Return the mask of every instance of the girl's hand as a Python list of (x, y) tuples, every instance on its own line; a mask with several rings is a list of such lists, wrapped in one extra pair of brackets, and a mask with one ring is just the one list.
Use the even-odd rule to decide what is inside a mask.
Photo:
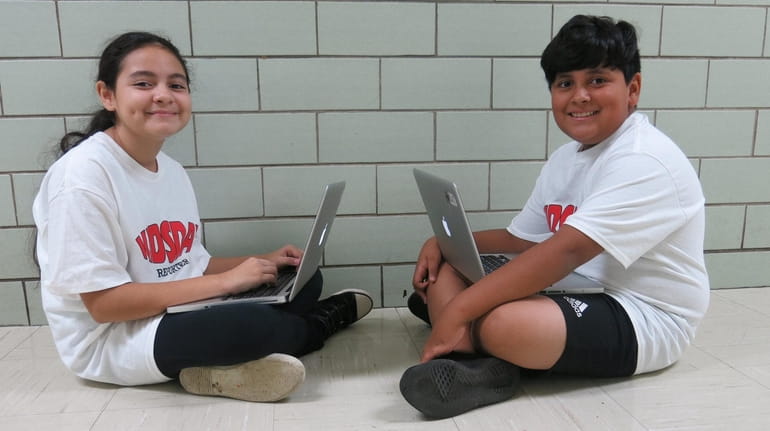
[(252, 288), (261, 284), (275, 282), (278, 269), (276, 264), (270, 260), (253, 257), (249, 257), (234, 268), (220, 274), (224, 280), (226, 289), (226, 293), (231, 294), (241, 292)]
[(303, 255), (303, 251), (294, 245), (285, 245), (279, 249), (265, 255), (264, 257), (274, 263), (279, 268), (287, 266), (298, 266)]
[(438, 270), (442, 257), (436, 238), (432, 237), (426, 241), (420, 251), (413, 275), (413, 287), (416, 293), (425, 301), (427, 300), (426, 291), (427, 287), (436, 281)]

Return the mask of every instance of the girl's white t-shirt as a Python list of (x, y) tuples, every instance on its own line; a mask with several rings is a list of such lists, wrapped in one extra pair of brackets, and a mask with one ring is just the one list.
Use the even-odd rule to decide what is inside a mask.
[(669, 138), (649, 123), (646, 115), (635, 113), (608, 139), (585, 151), (580, 151), (580, 144), (573, 141), (555, 151), (543, 168), (532, 194), (521, 213), (513, 219), (508, 229), (514, 236), (541, 243), (565, 224), (576, 228), (603, 247), (605, 251), (574, 271), (607, 286), (607, 292), (623, 306), (633, 323), (639, 346), (636, 374), (663, 368), (675, 362), (694, 338), (696, 328), (709, 304), (709, 282), (704, 262), (704, 196), (696, 172), (687, 158)]
[(154, 358), (155, 333), (162, 315), (128, 322), (100, 323), (94, 321), (80, 298), (81, 293), (104, 290), (131, 282), (163, 282), (201, 276), (211, 259), (201, 242), (201, 225), (194, 191), (184, 168), (162, 152), (157, 155), (158, 172), (152, 172), (142, 167), (105, 133), (98, 132), (68, 152), (53, 164), (46, 174), (33, 204), (33, 214), (37, 229), (37, 254), (40, 266), (43, 305), (55, 343), (63, 362), (79, 376), (91, 380), (124, 385), (150, 384), (169, 380), (157, 368)]

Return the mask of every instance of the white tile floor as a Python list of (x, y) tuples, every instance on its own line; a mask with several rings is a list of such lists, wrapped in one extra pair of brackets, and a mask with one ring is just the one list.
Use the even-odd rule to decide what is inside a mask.
[(506, 402), (476, 410), (451, 419), (430, 422), (404, 402), (398, 391), (398, 380), (403, 370), (417, 361), (419, 349), (429, 329), (404, 309), (378, 309), (362, 321), (331, 339), (323, 350), (303, 358), (308, 374), (305, 384), (286, 401), (272, 404), (257, 404), (220, 398), (200, 397), (184, 393), (176, 383), (127, 388), (81, 381), (63, 368), (54, 349), (47, 327), (0, 327), (0, 430), (66, 431), (71, 430), (281, 430), (435, 430), (726, 430), (770, 430), (770, 288), (713, 291), (711, 308), (700, 329), (696, 341), (679, 363), (664, 371), (628, 379), (595, 380), (552, 376), (525, 380), (517, 396)]

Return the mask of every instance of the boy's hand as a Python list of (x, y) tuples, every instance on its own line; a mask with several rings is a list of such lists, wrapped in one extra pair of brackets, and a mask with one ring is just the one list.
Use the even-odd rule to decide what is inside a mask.
[(426, 302), (426, 290), (429, 285), (435, 282), (438, 273), (438, 269), (442, 259), (442, 255), (434, 236), (426, 241), (421, 249), (416, 265), (413, 277), (413, 287), (415, 291)]
[(465, 351), (456, 347), (467, 338), (470, 332), (470, 323), (454, 318), (446, 308), (437, 321), (433, 323), (430, 336), (424, 345), (420, 363), (424, 363), (437, 357), (448, 354), (453, 351)]

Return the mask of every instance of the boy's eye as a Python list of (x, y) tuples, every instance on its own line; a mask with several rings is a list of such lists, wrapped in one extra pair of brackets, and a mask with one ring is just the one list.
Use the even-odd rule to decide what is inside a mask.
[(601, 85), (605, 83), (607, 81), (603, 78), (594, 78), (591, 80), (591, 84), (596, 85)]
[(170, 87), (175, 90), (187, 90), (187, 86), (183, 84), (171, 84)]
[(137, 87), (144, 88), (151, 87), (152, 85), (151, 83), (144, 81), (138, 81), (133, 84), (133, 85)]
[(569, 88), (572, 84), (572, 82), (568, 80), (561, 80), (555, 82), (554, 85), (557, 88)]

